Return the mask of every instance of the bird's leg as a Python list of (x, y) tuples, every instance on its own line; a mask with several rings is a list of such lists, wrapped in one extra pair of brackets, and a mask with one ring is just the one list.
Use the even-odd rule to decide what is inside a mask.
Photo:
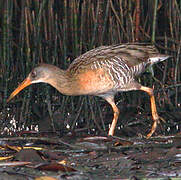
[(119, 110), (116, 105), (114, 101), (114, 97), (113, 96), (109, 97), (111, 96), (105, 98), (105, 99), (112, 107), (114, 114), (114, 115), (111, 126), (108, 133), (109, 136), (113, 136), (114, 135), (114, 131), (116, 126), (119, 114)]
[(157, 127), (157, 125), (159, 122), (160, 117), (158, 115), (156, 107), (155, 99), (154, 95), (153, 90), (152, 88), (144, 87), (146, 86), (142, 86), (141, 85), (140, 90), (147, 92), (149, 94), (151, 103), (151, 109), (153, 121), (153, 123), (150, 133), (147, 134), (147, 138), (150, 138), (155, 131)]

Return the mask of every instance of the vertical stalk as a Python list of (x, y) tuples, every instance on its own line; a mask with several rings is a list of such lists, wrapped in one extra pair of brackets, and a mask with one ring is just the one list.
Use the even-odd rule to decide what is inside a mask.
[(140, 11), (141, 13), (140, 8), (140, 0), (136, 0), (136, 16), (135, 25), (136, 23), (135, 28), (135, 40), (138, 41), (139, 39), (139, 33), (140, 19)]
[(154, 0), (154, 9), (153, 20), (152, 33), (152, 43), (156, 42), (155, 41), (155, 36), (156, 26), (157, 12), (158, 0)]

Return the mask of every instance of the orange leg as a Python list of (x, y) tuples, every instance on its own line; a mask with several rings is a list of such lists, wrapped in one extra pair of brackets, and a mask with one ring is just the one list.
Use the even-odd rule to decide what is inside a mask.
[(108, 135), (113, 136), (114, 135), (114, 131), (116, 126), (119, 115), (119, 110), (116, 105), (114, 101), (114, 97), (107, 97), (105, 98), (107, 101), (112, 107), (114, 114), (114, 115), (111, 126), (109, 130)]
[(159, 122), (159, 117), (157, 112), (155, 100), (153, 90), (152, 88), (148, 88), (148, 87), (141, 86), (140, 90), (147, 92), (149, 94), (151, 103), (151, 109), (153, 121), (153, 124), (151, 130), (149, 134), (147, 134), (147, 138), (150, 138), (155, 131), (157, 127), (157, 125)]

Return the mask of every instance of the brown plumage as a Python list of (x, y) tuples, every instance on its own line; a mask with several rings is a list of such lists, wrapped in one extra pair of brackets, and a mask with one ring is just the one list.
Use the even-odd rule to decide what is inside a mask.
[(145, 44), (121, 44), (123, 45), (103, 46), (91, 50), (80, 56), (73, 61), (67, 70), (62, 70), (55, 66), (47, 64), (41, 64), (37, 67), (32, 70), (28, 76), (13, 92), (10, 96), (7, 101), (9, 101), (24, 88), (29, 85), (33, 83), (37, 83), (41, 82), (48, 83), (54, 87), (63, 94), (70, 95), (93, 95), (101, 97), (105, 99), (112, 107), (114, 114), (113, 120), (108, 134), (113, 136), (119, 114), (119, 111), (114, 101), (114, 97), (116, 93), (121, 91), (140, 90), (147, 92), (149, 94), (151, 103), (151, 108), (153, 120), (153, 125), (151, 130), (147, 137), (149, 137), (155, 132), (159, 119), (156, 108), (154, 95), (153, 94), (153, 89), (143, 86), (135, 81), (135, 76), (136, 77), (145, 71), (146, 68), (155, 64), (170, 57), (167, 55), (160, 54), (154, 46)]

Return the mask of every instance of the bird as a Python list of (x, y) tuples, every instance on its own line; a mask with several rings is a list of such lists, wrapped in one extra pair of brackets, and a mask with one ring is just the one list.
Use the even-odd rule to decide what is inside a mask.
[(90, 50), (76, 58), (69, 66), (66, 70), (61, 69), (56, 66), (48, 64), (43, 63), (39, 65), (32, 70), (24, 81), (12, 92), (7, 100), (7, 103), (22, 90), (26, 87), (34, 83), (47, 83), (54, 87), (62, 94), (71, 96), (88, 95), (98, 96), (104, 99), (111, 105), (113, 112), (113, 120), (108, 132), (108, 136), (113, 136), (116, 126), (117, 122), (120, 112), (116, 104), (114, 99), (115, 95), (119, 92), (138, 90), (146, 92), (150, 97), (151, 106), (151, 110), (153, 122), (150, 132), (147, 134), (147, 138), (150, 138), (156, 130), (161, 118), (159, 117), (156, 106), (153, 88), (147, 87), (140, 84), (136, 80), (147, 68), (151, 68), (154, 64), (165, 60), (169, 58), (170, 56), (166, 54), (161, 54), (155, 46), (151, 44), (143, 43), (126, 43), (124, 44), (111, 45), (105, 46), (101, 46), (94, 49)]

